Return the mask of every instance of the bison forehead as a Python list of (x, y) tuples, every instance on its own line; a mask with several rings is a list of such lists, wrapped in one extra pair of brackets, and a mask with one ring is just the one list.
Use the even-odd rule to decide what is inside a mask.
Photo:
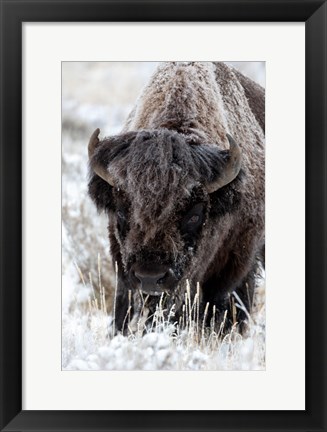
[(178, 134), (166, 131), (162, 131), (155, 133), (141, 132), (130, 145), (129, 150), (109, 163), (109, 170), (115, 180), (116, 186), (122, 189), (126, 194), (130, 203), (131, 217), (134, 223), (140, 226), (146, 225), (154, 219), (158, 226), (171, 218), (173, 213), (180, 208), (189, 197), (195, 184), (199, 183), (200, 174), (194, 162), (188, 145)]
[(185, 138), (180, 134), (166, 130), (160, 130), (158, 131), (142, 131), (136, 134), (135, 138), (131, 143), (127, 151), (117, 157), (109, 163), (109, 170), (117, 182), (128, 191), (130, 186), (132, 188), (136, 186), (147, 188), (151, 191), (169, 186), (168, 182), (173, 182), (172, 188), (184, 183), (186, 179), (191, 179), (198, 176), (197, 168), (194, 165), (194, 161), (190, 147)]

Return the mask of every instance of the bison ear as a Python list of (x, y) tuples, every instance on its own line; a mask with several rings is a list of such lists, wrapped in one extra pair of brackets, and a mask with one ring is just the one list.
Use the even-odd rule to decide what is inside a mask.
[(241, 166), (242, 156), (240, 147), (230, 135), (226, 134), (230, 145), (230, 149), (226, 151), (219, 150), (222, 159), (221, 168), (215, 177), (215, 178), (209, 181), (205, 184), (208, 193), (212, 193), (226, 185), (234, 180), (237, 176), (240, 170)]
[(115, 209), (115, 201), (113, 195), (113, 188), (106, 182), (104, 180), (94, 173), (93, 174), (89, 181), (88, 186), (88, 193), (90, 197), (96, 206), (99, 213), (103, 210), (107, 212)]
[(108, 170), (106, 166), (94, 157), (101, 144), (101, 142), (98, 137), (100, 130), (98, 127), (93, 133), (90, 138), (88, 145), (88, 152), (90, 165), (94, 172), (101, 178), (112, 186), (114, 186), (114, 182), (112, 177), (110, 175)]

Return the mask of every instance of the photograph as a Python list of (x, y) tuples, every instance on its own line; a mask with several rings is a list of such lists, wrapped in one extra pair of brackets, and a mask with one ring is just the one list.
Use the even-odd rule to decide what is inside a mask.
[(266, 64), (261, 61), (234, 61), (109, 62), (63, 61), (61, 65), (62, 164), (61, 168), (62, 214), (62, 370), (69, 371), (220, 371), (266, 370), (265, 229), (265, 90)]

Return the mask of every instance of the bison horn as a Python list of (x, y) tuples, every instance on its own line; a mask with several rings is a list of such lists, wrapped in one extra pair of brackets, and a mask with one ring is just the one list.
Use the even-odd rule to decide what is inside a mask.
[(93, 157), (96, 150), (100, 142), (98, 136), (100, 132), (100, 130), (98, 127), (93, 133), (90, 138), (88, 146), (88, 150), (89, 160), (92, 168), (97, 175), (112, 186), (114, 186), (114, 182), (108, 171), (105, 167), (101, 165), (97, 162), (93, 161)]
[(229, 183), (234, 180), (240, 171), (242, 155), (241, 154), (241, 150), (239, 146), (229, 134), (226, 134), (230, 145), (230, 148), (228, 152), (228, 158), (223, 170), (221, 174), (218, 178), (211, 182), (206, 185), (206, 188), (209, 194), (221, 188)]

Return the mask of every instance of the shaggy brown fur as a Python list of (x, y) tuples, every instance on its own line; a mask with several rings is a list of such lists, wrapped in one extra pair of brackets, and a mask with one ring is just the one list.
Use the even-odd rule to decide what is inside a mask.
[[(168, 293), (167, 306), (176, 305), (178, 313), (183, 303), (186, 279), (190, 280), (192, 295), (198, 281), (201, 287), (201, 300), (203, 307), (209, 302), (222, 312), (229, 307), (229, 294), (236, 289), (247, 308), (251, 309), (255, 272), (264, 247), (264, 89), (223, 63), (174, 63), (160, 65), (138, 100), (121, 134), (101, 141), (90, 161), (91, 172), (89, 191), (98, 208), (106, 210), (109, 215), (109, 233), (112, 257), (118, 263), (119, 271), (117, 314), (117, 327), (121, 329), (128, 305), (128, 290), (132, 290), (134, 314), (140, 309), (142, 302), (138, 288), (139, 279), (135, 277), (141, 270), (153, 278), (152, 267), (165, 274), (163, 286)], [(217, 191), (208, 194), (206, 185), (223, 173), (229, 146), (226, 133), (230, 134), (240, 146), (242, 154), (241, 170), (235, 179)], [(96, 165), (106, 169), (114, 181), (114, 188), (94, 173)], [(159, 297), (150, 296), (149, 307), (152, 312)], [(239, 313), (238, 321), (245, 318)]]

